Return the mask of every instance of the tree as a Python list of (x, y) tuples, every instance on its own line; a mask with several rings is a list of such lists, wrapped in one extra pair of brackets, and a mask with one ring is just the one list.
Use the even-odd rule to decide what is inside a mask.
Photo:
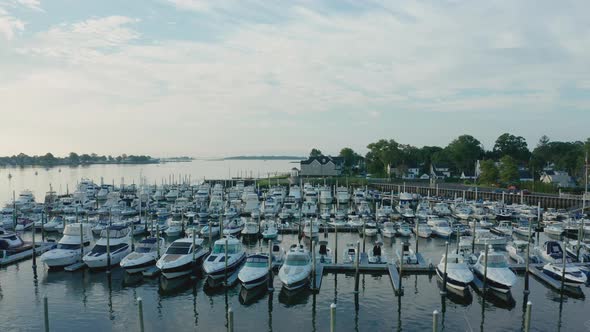
[(70, 164), (79, 164), (80, 161), (79, 158), (78, 154), (74, 152), (71, 152), (68, 157)]
[(386, 173), (386, 166), (397, 166), (403, 161), (403, 154), (399, 147), (400, 145), (394, 140), (388, 140), (382, 139), (367, 146), (369, 150), (366, 156), (367, 169), (374, 174), (382, 174)]
[(504, 133), (497, 139), (493, 148), (493, 153), (497, 159), (507, 155), (519, 162), (528, 162), (531, 154), (527, 146), (526, 140), (521, 136), (516, 136), (508, 133)]
[(497, 183), (499, 175), (499, 172), (493, 160), (485, 160), (480, 163), (481, 172), (480, 179), (482, 183), (488, 184), (492, 184)]
[(484, 152), (479, 141), (472, 136), (468, 135), (462, 135), (450, 143), (446, 148), (446, 149), (453, 164), (458, 172), (472, 170), (475, 164), (475, 162), (483, 156)]
[(51, 153), (48, 153), (41, 157), (40, 156), (40, 160), (41, 164), (47, 165), (51, 165), (55, 163), (56, 159)]
[(519, 180), (519, 174), (518, 167), (515, 161), (512, 157), (508, 156), (503, 156), (500, 161), (501, 164), (499, 169), (499, 173), (500, 181), (505, 184), (513, 184)]
[(311, 158), (315, 157), (319, 157), (323, 155), (321, 151), (319, 149), (313, 148), (310, 153), (310, 156)]

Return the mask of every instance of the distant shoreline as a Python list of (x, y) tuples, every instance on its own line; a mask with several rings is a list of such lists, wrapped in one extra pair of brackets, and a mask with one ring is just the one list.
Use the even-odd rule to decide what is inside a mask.
[(306, 159), (305, 157), (297, 156), (233, 156), (229, 157), (225, 157), (220, 159), (212, 159), (215, 160), (289, 160), (298, 161)]

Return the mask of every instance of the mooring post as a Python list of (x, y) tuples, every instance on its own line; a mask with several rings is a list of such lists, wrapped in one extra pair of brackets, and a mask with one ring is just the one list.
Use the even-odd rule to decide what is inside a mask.
[(529, 332), (530, 331), (530, 327), (532, 306), (532, 302), (530, 301), (528, 301), (526, 307), (525, 322), (525, 326), (524, 330), (525, 332)]
[(337, 305), (334, 303), (333, 302), (330, 306), (330, 332), (335, 332), (336, 330), (336, 309)]
[(269, 240), (268, 243), (269, 250), (268, 251), (269, 258), (268, 267), (268, 289), (269, 291), (273, 291), (274, 290), (273, 285), (273, 275), (272, 266), (273, 262), (272, 247), (272, 241)]
[(485, 261), (484, 269), (483, 290), (484, 295), (486, 290), (487, 284), (487, 279), (488, 261), (488, 251), (489, 248), (486, 244), (485, 249), (484, 263)]
[(441, 295), (445, 296), (447, 293), (447, 272), (448, 256), (448, 252), (449, 244), (447, 240), (445, 247), (445, 257), (444, 264), (443, 283), (443, 290), (441, 291)]
[(49, 332), (49, 322), (48, 305), (48, 301), (47, 296), (44, 296), (44, 300), (43, 298), (44, 304), (44, 326), (45, 332)]
[(399, 267), (399, 277), (398, 290), (399, 296), (403, 295), (402, 281), (404, 258), (404, 243), (402, 243), (402, 248), (400, 252)]
[(312, 252), (311, 251), (312, 259), (312, 265), (313, 281), (313, 285), (312, 289), (315, 290), (316, 282), (316, 262), (315, 247), (315, 243), (313, 240), (313, 238), (311, 238)]
[(419, 228), (419, 224), (420, 224), (418, 220), (416, 220), (416, 226), (415, 230), (416, 230), (415, 251), (416, 255), (419, 251), (418, 252), (419, 246)]
[(437, 332), (438, 330), (438, 320), (439, 312), (436, 310), (433, 311), (432, 329), (433, 332)]
[(36, 231), (33, 223), (32, 234), (32, 268), (35, 269), (36, 269), (37, 265), (36, 264), (36, 252), (35, 233)]
[(44, 211), (42, 211), (41, 213), (41, 217), (42, 229), (41, 227), (42, 242), (45, 242), (45, 221), (46, 215)]
[(355, 293), (358, 293), (359, 289), (359, 270), (360, 250), (360, 241), (357, 241), (357, 250), (355, 260)]
[(335, 232), (335, 246), (334, 244), (335, 249), (334, 262), (336, 265), (338, 262), (338, 228), (335, 224), (334, 228)]
[(475, 246), (476, 228), (476, 222), (477, 222), (474, 218), (472, 221), (473, 225), (472, 236), (472, 248), (471, 253), (474, 254), (475, 252)]
[(83, 227), (83, 223), (80, 223), (80, 259), (81, 263), (83, 261), (84, 251), (84, 246)]
[(227, 273), (228, 267), (228, 237), (225, 237), (225, 244), (224, 249), (225, 255), (224, 259), (225, 265), (225, 285), (227, 288), (228, 284), (228, 277)]
[(524, 291), (523, 291), (525, 295), (530, 293), (529, 286), (529, 273), (530, 253), (531, 233), (532, 223), (532, 219), (529, 219), (528, 236), (525, 265), (525, 280)]
[(107, 228), (107, 244), (106, 248), (107, 260), (107, 269), (106, 273), (109, 274), (111, 273), (110, 268), (111, 263), (110, 244), (110, 231), (111, 229), (110, 224)]
[(209, 229), (208, 227), (209, 238), (208, 245), (209, 243), (209, 248), (211, 251), (212, 245), (212, 222), (210, 219), (209, 224)]
[(562, 265), (561, 282), (561, 288), (560, 290), (563, 296), (564, 287), (565, 283), (565, 275), (567, 258), (566, 257), (566, 253), (567, 251), (565, 245), (565, 240), (561, 243), (563, 243), (563, 249), (562, 247), (563, 255), (562, 259), (563, 263)]
[(142, 332), (144, 331), (144, 327), (143, 308), (143, 302), (141, 297), (139, 297), (137, 298), (138, 304), (139, 321), (140, 325), (140, 332)]
[(160, 257), (160, 249), (159, 242), (160, 238), (159, 231), (159, 223), (157, 223), (156, 226), (156, 238), (158, 242), (157, 250), (157, 254), (158, 260)]
[(364, 219), (362, 231), (363, 243), (363, 252), (366, 252), (366, 219)]
[(233, 332), (234, 330), (234, 316), (233, 309), (230, 307), (229, 307), (227, 312), (228, 324), (228, 332)]

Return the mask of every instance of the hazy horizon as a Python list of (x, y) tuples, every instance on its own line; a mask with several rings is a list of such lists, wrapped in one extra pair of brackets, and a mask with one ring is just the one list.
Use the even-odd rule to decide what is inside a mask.
[(501, 1), (497, 2), (449, 1), (392, 2), (378, 1), (215, 1), (193, 0), (108, 1), (24, 0), (0, 0), (0, 99), (2, 103), (1, 157), (16, 154), (42, 155), (48, 152), (61, 156), (70, 152), (106, 154), (147, 154), (160, 157), (187, 156), (212, 158), (242, 155), (307, 155), (313, 146), (330, 155), (347, 146), (364, 154), (367, 144), (383, 138), (417, 146), (432, 145), (444, 146), (461, 134), (472, 134), (490, 151), (497, 137), (506, 132), (525, 137), (531, 149), (543, 134), (554, 140), (584, 140), (590, 120), (590, 27), (587, 22), (590, 2)]

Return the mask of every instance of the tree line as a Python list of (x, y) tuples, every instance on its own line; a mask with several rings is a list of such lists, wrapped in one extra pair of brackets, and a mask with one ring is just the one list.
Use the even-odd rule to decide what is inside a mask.
[[(518, 181), (520, 168), (528, 171), (537, 180), (545, 167), (553, 166), (554, 170), (566, 171), (571, 175), (577, 178), (583, 177), (585, 156), (590, 150), (590, 137), (584, 141), (574, 141), (570, 142), (552, 141), (546, 136), (541, 137), (535, 147), (531, 149), (523, 137), (508, 133), (504, 133), (497, 138), (491, 150), (486, 150), (480, 141), (471, 135), (462, 135), (454, 139), (446, 147), (434, 146), (415, 147), (409, 144), (403, 144), (391, 139), (381, 139), (367, 145), (368, 152), (364, 156), (347, 147), (342, 149), (338, 156), (343, 159), (346, 173), (351, 174), (369, 173), (375, 176), (388, 177), (388, 166), (396, 169), (402, 174), (409, 168), (419, 168), (422, 174), (430, 174), (430, 166), (434, 163), (437, 167), (444, 166), (450, 168), (452, 174), (458, 177), (464, 172), (468, 174), (474, 174), (476, 161), (480, 160), (481, 175), (479, 181), (487, 183), (509, 183)], [(321, 151), (314, 147), (309, 156), (321, 155)]]
[(139, 164), (156, 163), (160, 160), (155, 159), (148, 155), (130, 155), (124, 154), (116, 156), (112, 156), (98, 155), (94, 153), (88, 154), (78, 154), (72, 151), (68, 156), (62, 157), (57, 157), (50, 153), (40, 156), (37, 155), (31, 156), (22, 153), (8, 157), (0, 157), (0, 166), (32, 166), (36, 165), (43, 166), (70, 165), (97, 164)]

